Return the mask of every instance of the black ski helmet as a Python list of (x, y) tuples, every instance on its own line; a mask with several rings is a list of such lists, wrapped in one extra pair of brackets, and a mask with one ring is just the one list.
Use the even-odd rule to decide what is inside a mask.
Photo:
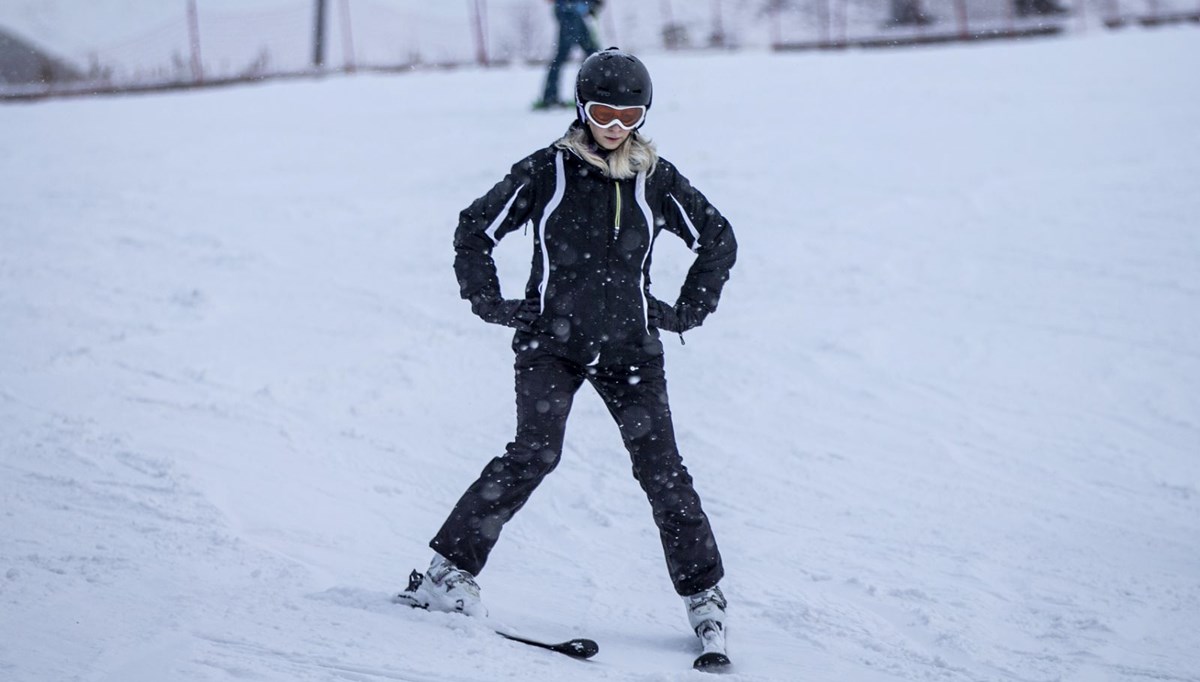
[(652, 82), (647, 68), (637, 57), (616, 47), (611, 47), (588, 56), (582, 64), (577, 75), (575, 93), (579, 121), (586, 124), (584, 108), (588, 102), (595, 101), (616, 106), (646, 106), (649, 110), (652, 100)]

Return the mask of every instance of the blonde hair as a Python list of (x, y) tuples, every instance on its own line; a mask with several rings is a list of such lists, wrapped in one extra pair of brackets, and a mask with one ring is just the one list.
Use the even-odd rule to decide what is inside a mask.
[(655, 144), (637, 131), (633, 131), (620, 146), (603, 157), (598, 151), (595, 144), (590, 140), (587, 129), (582, 125), (577, 124), (571, 126), (563, 137), (554, 144), (557, 148), (570, 151), (602, 171), (609, 177), (616, 179), (629, 179), (644, 171), (648, 175), (653, 173), (659, 158)]

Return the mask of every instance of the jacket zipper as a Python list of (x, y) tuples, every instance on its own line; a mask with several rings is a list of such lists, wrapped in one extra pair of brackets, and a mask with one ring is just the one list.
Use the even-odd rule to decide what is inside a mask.
[(613, 237), (615, 241), (618, 237), (620, 226), (620, 220), (622, 208), (620, 186), (619, 181), (614, 180), (614, 184), (616, 200), (615, 204), (616, 208), (615, 212)]

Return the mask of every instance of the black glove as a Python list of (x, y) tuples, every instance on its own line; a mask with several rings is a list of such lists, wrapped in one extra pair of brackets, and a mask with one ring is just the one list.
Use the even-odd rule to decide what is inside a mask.
[(472, 302), (472, 311), (486, 322), (497, 324), (528, 332), (532, 330), (532, 325), (539, 315), (537, 300), (529, 299), (516, 299), (482, 298)]
[(651, 325), (661, 330), (669, 332), (682, 333), (699, 326), (704, 316), (700, 308), (686, 301), (681, 301), (673, 307), (658, 299), (649, 298), (648, 317)]

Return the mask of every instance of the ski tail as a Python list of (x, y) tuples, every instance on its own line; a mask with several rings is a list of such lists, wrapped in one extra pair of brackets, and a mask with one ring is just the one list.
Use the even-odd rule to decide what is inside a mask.
[(599, 646), (594, 640), (583, 638), (572, 639), (559, 643), (551, 643), (530, 639), (497, 629), (495, 633), (506, 639), (539, 648), (550, 650), (580, 660), (590, 659), (599, 652)]

